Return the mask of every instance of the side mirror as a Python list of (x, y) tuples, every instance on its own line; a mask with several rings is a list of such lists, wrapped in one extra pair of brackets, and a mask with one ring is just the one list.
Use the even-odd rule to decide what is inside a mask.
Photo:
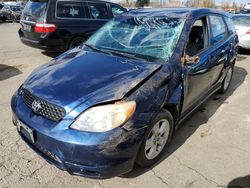
[(181, 61), (183, 65), (194, 64), (198, 64), (200, 61), (200, 57), (198, 56), (192, 56), (192, 57), (186, 54), (185, 53), (181, 59)]

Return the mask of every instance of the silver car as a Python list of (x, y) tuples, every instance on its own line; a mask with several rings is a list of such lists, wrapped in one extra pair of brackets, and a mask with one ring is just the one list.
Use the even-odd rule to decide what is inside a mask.
[(239, 39), (239, 47), (246, 49), (250, 49), (250, 14), (237, 14), (239, 15), (234, 15), (232, 18), (235, 25), (236, 31), (238, 35)]

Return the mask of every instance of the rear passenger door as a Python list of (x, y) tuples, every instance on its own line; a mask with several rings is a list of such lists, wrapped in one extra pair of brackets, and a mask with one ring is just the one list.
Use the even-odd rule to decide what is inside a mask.
[(219, 15), (211, 15), (210, 17), (209, 15), (210, 25), (210, 37), (211, 35), (210, 41), (211, 45), (210, 56), (210, 68), (211, 70), (210, 77), (212, 84), (216, 84), (219, 79), (221, 75), (222, 70), (224, 66), (224, 64), (228, 62), (230, 57), (229, 58), (230, 51), (232, 47), (232, 42), (230, 42), (229, 38), (229, 34), (226, 23), (223, 17)]

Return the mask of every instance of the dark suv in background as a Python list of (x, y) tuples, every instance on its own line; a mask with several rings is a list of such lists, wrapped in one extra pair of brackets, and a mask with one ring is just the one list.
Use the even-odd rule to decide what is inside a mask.
[(77, 0), (73, 1), (63, 0), (31, 0), (27, 2), (21, 17), (21, 27), (19, 31), (19, 35), (22, 42), (27, 45), (30, 46), (48, 51), (62, 52), (75, 47), (82, 43), (92, 34), (109, 20), (127, 11), (126, 9), (117, 4), (103, 1), (91, 1)]

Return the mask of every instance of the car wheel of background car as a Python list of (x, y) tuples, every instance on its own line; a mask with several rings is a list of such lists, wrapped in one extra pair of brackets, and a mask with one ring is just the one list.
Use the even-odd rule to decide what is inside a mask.
[(11, 19), (13, 23), (16, 23), (17, 21), (15, 16), (13, 15), (11, 15)]
[(2, 20), (2, 22), (6, 22), (6, 18), (3, 17)]
[(68, 46), (68, 50), (72, 49), (80, 45), (84, 42), (85, 42), (85, 38), (81, 37), (76, 37), (74, 38), (70, 41), (70, 42)]
[(170, 112), (164, 110), (160, 113), (157, 116), (152, 123), (152, 124), (148, 130), (147, 130), (145, 138), (144, 138), (138, 153), (137, 156), (136, 162), (139, 166), (143, 167), (147, 167), (151, 166), (157, 162), (162, 156), (165, 152), (172, 138), (173, 133), (174, 123), (173, 118)]
[(219, 93), (223, 94), (224, 93), (227, 91), (230, 85), (232, 79), (233, 73), (233, 71), (234, 67), (232, 66), (231, 65), (227, 72), (226, 76), (223, 81), (221, 87), (219, 91)]

